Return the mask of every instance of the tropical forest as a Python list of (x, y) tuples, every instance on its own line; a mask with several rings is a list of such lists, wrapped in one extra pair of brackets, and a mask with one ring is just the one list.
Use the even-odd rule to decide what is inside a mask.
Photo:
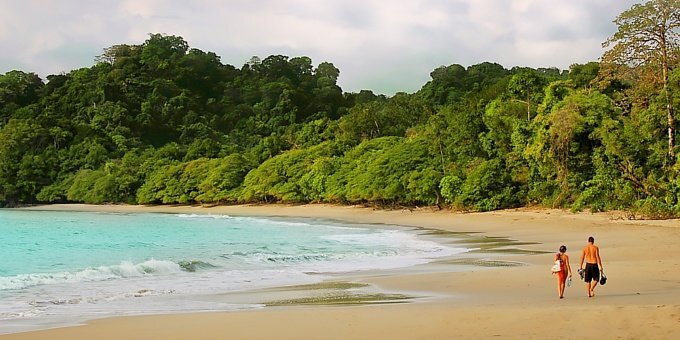
[(347, 93), (337, 84), (341, 71), (331, 61), (316, 62), (305, 56), (253, 57), (241, 66), (224, 65), (217, 54), (194, 49), (180, 36), (153, 33), (140, 45), (119, 44), (104, 49), (91, 66), (41, 78), (31, 71), (13, 70), (0, 75), (0, 206), (77, 202), (87, 203), (172, 204), (316, 203), (361, 204), (383, 207), (434, 207), (468, 212), (532, 206), (592, 211), (622, 210), (634, 218), (668, 218), (680, 215), (680, 167), (675, 108), (680, 107), (680, 7), (677, 1), (652, 1), (632, 7), (615, 18), (616, 30), (604, 44), (600, 60), (572, 65), (568, 69), (516, 67), (508, 68), (490, 61), (468, 66), (453, 63), (430, 71), (430, 80), (414, 93), (376, 94), (371, 89)]

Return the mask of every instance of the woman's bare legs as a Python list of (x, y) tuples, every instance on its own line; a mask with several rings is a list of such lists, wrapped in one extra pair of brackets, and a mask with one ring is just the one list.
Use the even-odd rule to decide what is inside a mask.
[(565, 284), (565, 280), (562, 280), (559, 276), (558, 279), (558, 295), (561, 300), (564, 296)]

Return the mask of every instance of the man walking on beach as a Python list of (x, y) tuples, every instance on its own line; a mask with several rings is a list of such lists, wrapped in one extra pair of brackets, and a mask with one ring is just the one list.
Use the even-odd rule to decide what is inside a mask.
[(603, 269), (598, 247), (594, 245), (594, 237), (590, 236), (588, 239), (588, 243), (582, 250), (581, 256), (579, 274), (584, 270), (583, 265), (585, 259), (585, 268), (584, 277), (588, 291), (588, 297), (594, 297), (594, 290), (600, 279), (600, 273)]

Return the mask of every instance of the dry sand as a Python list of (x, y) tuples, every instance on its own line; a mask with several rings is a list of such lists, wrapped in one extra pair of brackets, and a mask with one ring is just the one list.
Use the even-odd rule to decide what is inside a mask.
[(6, 335), (3, 339), (333, 339), (430, 339), (531, 338), (672, 339), (680, 337), (680, 220), (632, 221), (621, 219), (615, 214), (574, 214), (558, 210), (527, 209), (465, 214), (424, 209), (387, 211), (368, 208), (326, 205), (308, 205), (222, 206), (212, 207), (164, 206), (158, 207), (120, 206), (54, 205), (31, 208), (67, 210), (143, 212), (202, 213), (259, 216), (318, 217), (365, 223), (383, 223), (422, 227), (455, 232), (477, 232), (490, 237), (507, 237), (524, 242), (536, 242), (521, 247), (528, 250), (555, 250), (562, 244), (568, 245), (573, 272), (578, 268), (579, 252), (589, 235), (593, 235), (601, 249), (604, 268), (609, 280), (606, 286), (598, 286), (595, 298), (587, 298), (584, 285), (575, 274), (573, 287), (567, 289), (564, 300), (557, 299), (556, 279), (549, 273), (554, 254), (524, 254), (504, 255), (502, 261), (518, 261), (528, 265), (518, 267), (477, 268), (463, 272), (444, 271), (430, 272), (405, 271), (359, 279), (389, 291), (414, 292), (439, 298), (413, 303), (349, 306), (298, 306), (270, 307), (254, 311), (128, 317), (94, 320), (82, 326)]

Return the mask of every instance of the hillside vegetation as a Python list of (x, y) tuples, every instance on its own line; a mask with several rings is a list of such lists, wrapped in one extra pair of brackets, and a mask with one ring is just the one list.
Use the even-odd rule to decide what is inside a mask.
[[(466, 67), (455, 64), (437, 68), (418, 92), (383, 96), (368, 90), (347, 94), (337, 84), (340, 71), (330, 62), (315, 63), (309, 58), (274, 55), (261, 59), (254, 57), (240, 68), (222, 63), (218, 55), (192, 48), (179, 36), (152, 34), (142, 45), (117, 45), (106, 49), (93, 66), (42, 79), (33, 73), (13, 70), (0, 76), (0, 201), (2, 205), (61, 202), (156, 204), (192, 203), (319, 202), (446, 206), (458, 209), (482, 211), (531, 205), (596, 210), (621, 209), (656, 218), (680, 215), (680, 166), (677, 160), (675, 108), (680, 100), (677, 1), (652, 1), (644, 5), (636, 5), (616, 18), (620, 29), (604, 44), (609, 48), (599, 62), (572, 65), (568, 70), (511, 68), (488, 62)], [(665, 51), (635, 44), (630, 33), (632, 19), (648, 16), (658, 18), (668, 9)]]

